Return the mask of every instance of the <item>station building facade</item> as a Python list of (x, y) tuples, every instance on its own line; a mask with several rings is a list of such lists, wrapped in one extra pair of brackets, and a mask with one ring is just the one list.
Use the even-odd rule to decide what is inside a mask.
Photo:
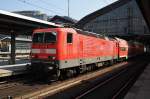
[(137, 4), (135, 0), (119, 0), (119, 1), (112, 3), (112, 4), (105, 7), (88, 15), (83, 18), (77, 23), (77, 27), (91, 32), (99, 33), (101, 34), (114, 36), (115, 35), (120, 36), (137, 35), (141, 35), (145, 34), (146, 35), (150, 33), (147, 25)]

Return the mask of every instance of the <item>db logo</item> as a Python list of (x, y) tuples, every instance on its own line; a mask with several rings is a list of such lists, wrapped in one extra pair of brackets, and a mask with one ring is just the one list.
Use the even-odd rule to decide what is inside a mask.
[(46, 50), (44, 49), (40, 49), (40, 53), (46, 53)]

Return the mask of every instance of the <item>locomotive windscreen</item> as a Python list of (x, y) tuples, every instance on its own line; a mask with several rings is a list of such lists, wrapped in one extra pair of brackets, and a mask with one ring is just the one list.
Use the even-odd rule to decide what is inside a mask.
[(33, 36), (33, 43), (55, 43), (56, 41), (56, 33), (54, 32), (49, 32), (45, 33), (35, 33)]

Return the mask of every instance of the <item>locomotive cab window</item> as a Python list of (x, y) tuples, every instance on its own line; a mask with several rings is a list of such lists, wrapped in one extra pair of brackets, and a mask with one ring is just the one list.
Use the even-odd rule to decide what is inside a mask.
[(44, 33), (36, 33), (33, 35), (32, 42), (35, 43), (43, 43), (44, 35)]
[(45, 33), (45, 40), (44, 38), (45, 42), (46, 43), (55, 43), (56, 41), (56, 33), (54, 32), (50, 32), (52, 33)]
[(36, 33), (34, 34), (32, 40), (33, 38), (33, 43), (55, 43), (56, 41), (56, 33), (54, 32), (45, 32), (47, 33), (44, 32), (42, 33)]
[(67, 33), (67, 43), (72, 43), (73, 39), (73, 34), (71, 33)]

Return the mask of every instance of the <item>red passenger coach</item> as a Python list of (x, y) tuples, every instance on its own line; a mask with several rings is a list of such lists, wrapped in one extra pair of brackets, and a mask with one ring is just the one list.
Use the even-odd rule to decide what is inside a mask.
[(60, 76), (62, 72), (66, 71), (71, 70), (74, 72), (81, 72), (85, 71), (90, 68), (102, 66), (99, 64), (107, 63), (105, 62), (110, 63), (121, 58), (127, 58), (129, 53), (127, 48), (131, 49), (131, 54), (133, 50), (137, 50), (142, 52), (142, 48), (141, 50), (139, 50), (139, 46), (136, 46), (137, 49), (133, 48), (133, 46), (129, 48), (127, 41), (118, 38), (114, 39), (102, 36), (99, 35), (94, 33), (82, 31), (82, 30), (70, 28), (49, 28), (47, 29), (39, 29), (35, 30), (32, 36), (33, 41), (32, 45), (31, 56), (31, 70), (36, 72), (40, 72), (56, 74), (58, 76)]
[(144, 45), (140, 43), (136, 42), (128, 42), (129, 48), (128, 56), (131, 57), (133, 57), (144, 53)]
[(118, 52), (119, 58), (120, 59), (127, 59), (128, 57), (128, 48), (129, 46), (127, 41), (119, 38), (116, 38), (116, 39), (118, 42), (119, 54)]

